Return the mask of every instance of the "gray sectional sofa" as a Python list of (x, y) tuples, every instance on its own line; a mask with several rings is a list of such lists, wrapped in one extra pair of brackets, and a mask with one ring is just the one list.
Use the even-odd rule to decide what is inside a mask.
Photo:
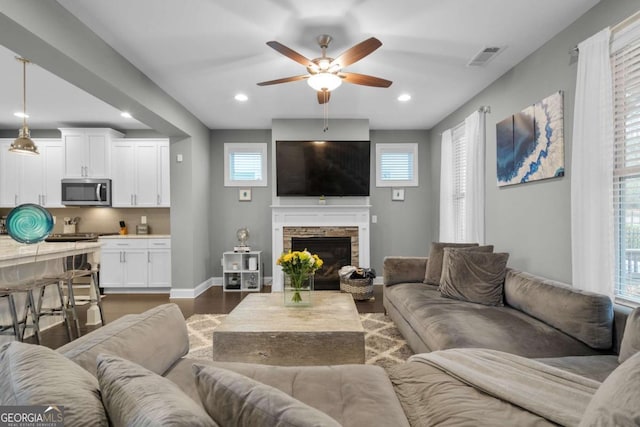
[[(631, 315), (636, 333), (635, 341), (625, 340), (627, 360), (602, 383), (538, 362), (504, 353), (473, 349), (447, 350), (416, 356), (408, 362), (384, 370), (378, 366), (360, 365), (286, 367), (194, 360), (188, 358), (188, 334), (182, 313), (175, 304), (165, 304), (138, 315), (127, 315), (54, 351), (35, 345), (14, 343), (0, 347), (0, 405), (64, 405), (65, 425), (208, 426), (267, 425), (316, 426), (477, 426), (612, 425), (612, 410), (617, 421), (640, 420), (636, 403), (640, 397), (637, 378), (640, 374), (640, 310)], [(475, 371), (485, 378), (477, 385), (470, 385)], [(446, 362), (441, 367), (428, 356), (437, 356)], [(456, 366), (462, 367), (462, 373), (454, 373)], [(521, 398), (511, 402), (511, 394)], [(632, 380), (621, 387), (625, 379)], [(632, 409), (623, 406), (631, 402)]]
[(513, 269), (507, 269), (504, 284), (504, 306), (489, 306), (443, 297), (436, 286), (424, 283), (427, 257), (387, 257), (384, 261), (384, 308), (404, 336), (415, 354), (455, 348), (483, 348), (497, 350), (530, 358), (549, 359), (549, 363), (601, 381), (618, 366), (618, 350), (630, 308), (613, 304), (607, 296), (578, 290), (565, 284)]

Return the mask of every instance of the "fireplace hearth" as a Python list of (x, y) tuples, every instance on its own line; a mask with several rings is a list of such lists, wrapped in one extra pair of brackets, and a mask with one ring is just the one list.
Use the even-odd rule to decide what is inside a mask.
[(324, 263), (322, 268), (316, 272), (315, 276), (314, 285), (314, 290), (340, 290), (340, 284), (338, 272), (342, 266), (351, 264), (351, 237), (292, 237), (291, 242), (292, 250), (296, 251), (307, 250), (312, 253), (317, 255), (322, 259)]

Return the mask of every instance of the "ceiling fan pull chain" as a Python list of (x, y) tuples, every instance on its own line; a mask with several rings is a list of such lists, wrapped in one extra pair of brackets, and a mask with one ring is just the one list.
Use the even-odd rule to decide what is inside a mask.
[(329, 104), (327, 101), (327, 97), (328, 91), (324, 91), (323, 94), (324, 92), (325, 101), (323, 105), (324, 113), (324, 127), (323, 132), (325, 132), (329, 129), (328, 120), (328, 112)]

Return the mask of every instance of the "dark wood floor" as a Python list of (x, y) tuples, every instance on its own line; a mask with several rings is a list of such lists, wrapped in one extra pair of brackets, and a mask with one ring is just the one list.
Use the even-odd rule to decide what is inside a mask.
[[(235, 308), (240, 301), (250, 293), (241, 292), (222, 292), (222, 287), (216, 285), (194, 299), (169, 299), (168, 294), (110, 294), (103, 298), (103, 307), (106, 323), (111, 322), (127, 314), (138, 314), (156, 306), (170, 302), (175, 303), (179, 306), (185, 318), (189, 317), (194, 314), (215, 314), (228, 313)], [(67, 343), (68, 339), (65, 329), (61, 324), (43, 331), (42, 336), (42, 345), (55, 349)], [(369, 301), (357, 301), (356, 305), (359, 313), (383, 312), (382, 295), (382, 285), (375, 285), (374, 290), (374, 298)], [(78, 314), (80, 319), (81, 331), (83, 335), (100, 326), (85, 326), (87, 305), (78, 307)], [(265, 287), (264, 292), (270, 292), (270, 287)]]

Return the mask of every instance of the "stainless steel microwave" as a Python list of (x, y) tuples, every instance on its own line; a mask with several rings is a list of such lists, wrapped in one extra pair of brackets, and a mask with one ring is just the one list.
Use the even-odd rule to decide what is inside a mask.
[(68, 206), (111, 206), (111, 179), (63, 179), (61, 184), (62, 196), (62, 204)]

